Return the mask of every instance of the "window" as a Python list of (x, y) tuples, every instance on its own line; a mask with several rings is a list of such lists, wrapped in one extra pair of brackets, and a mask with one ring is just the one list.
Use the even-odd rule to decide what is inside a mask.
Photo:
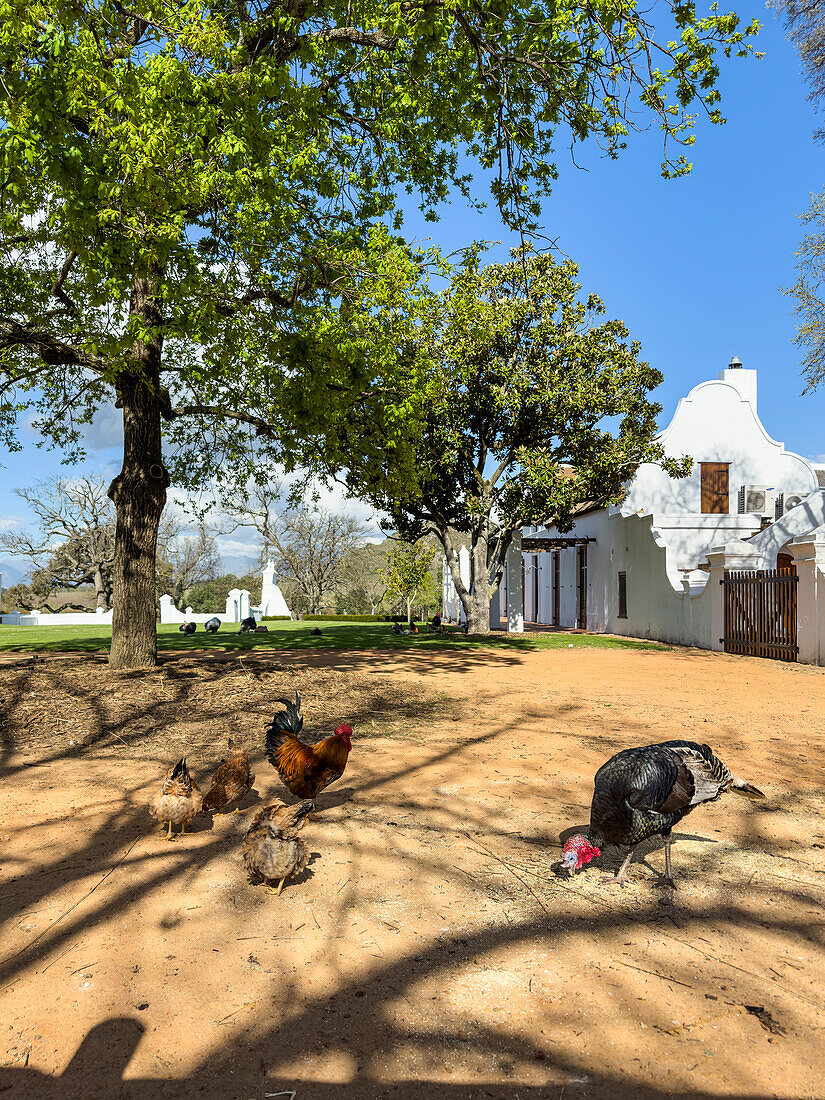
[(619, 606), (618, 613), (618, 618), (627, 618), (627, 593), (626, 572), (618, 572), (618, 602)]
[(730, 510), (729, 497), (729, 463), (709, 462), (700, 463), (701, 471), (701, 510), (703, 514), (728, 514)]

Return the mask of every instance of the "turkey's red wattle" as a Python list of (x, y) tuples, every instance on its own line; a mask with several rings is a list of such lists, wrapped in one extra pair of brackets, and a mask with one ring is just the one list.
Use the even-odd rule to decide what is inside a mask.
[(591, 845), (587, 837), (581, 834), (577, 834), (567, 840), (564, 845), (562, 850), (563, 856), (572, 850), (575, 853), (577, 858), (576, 870), (580, 868), (601, 854), (600, 849)]

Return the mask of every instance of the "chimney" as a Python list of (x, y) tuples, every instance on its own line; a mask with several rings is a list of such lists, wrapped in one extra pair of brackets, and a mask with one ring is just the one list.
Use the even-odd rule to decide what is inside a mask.
[(744, 369), (738, 356), (733, 356), (727, 368), (719, 373), (718, 378), (736, 389), (742, 398), (751, 404), (755, 414), (757, 403), (757, 371), (753, 369)]

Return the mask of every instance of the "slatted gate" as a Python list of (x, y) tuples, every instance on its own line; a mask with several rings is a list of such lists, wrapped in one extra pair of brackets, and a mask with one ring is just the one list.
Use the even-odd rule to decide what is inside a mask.
[(722, 581), (724, 613), (724, 652), (757, 656), (793, 662), (797, 660), (797, 594), (798, 576), (786, 570), (762, 570), (758, 571), (727, 571)]

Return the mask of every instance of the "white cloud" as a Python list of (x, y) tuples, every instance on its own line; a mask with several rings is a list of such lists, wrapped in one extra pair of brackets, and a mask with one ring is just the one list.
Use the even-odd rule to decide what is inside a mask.
[(83, 434), (83, 441), (86, 448), (91, 451), (105, 450), (116, 447), (122, 449), (123, 441), (123, 435), (122, 414), (115, 406), (106, 404), (95, 413), (92, 423), (87, 426)]
[(26, 522), (23, 517), (14, 515), (10, 515), (6, 516), (0, 516), (0, 531), (5, 531), (24, 527)]

